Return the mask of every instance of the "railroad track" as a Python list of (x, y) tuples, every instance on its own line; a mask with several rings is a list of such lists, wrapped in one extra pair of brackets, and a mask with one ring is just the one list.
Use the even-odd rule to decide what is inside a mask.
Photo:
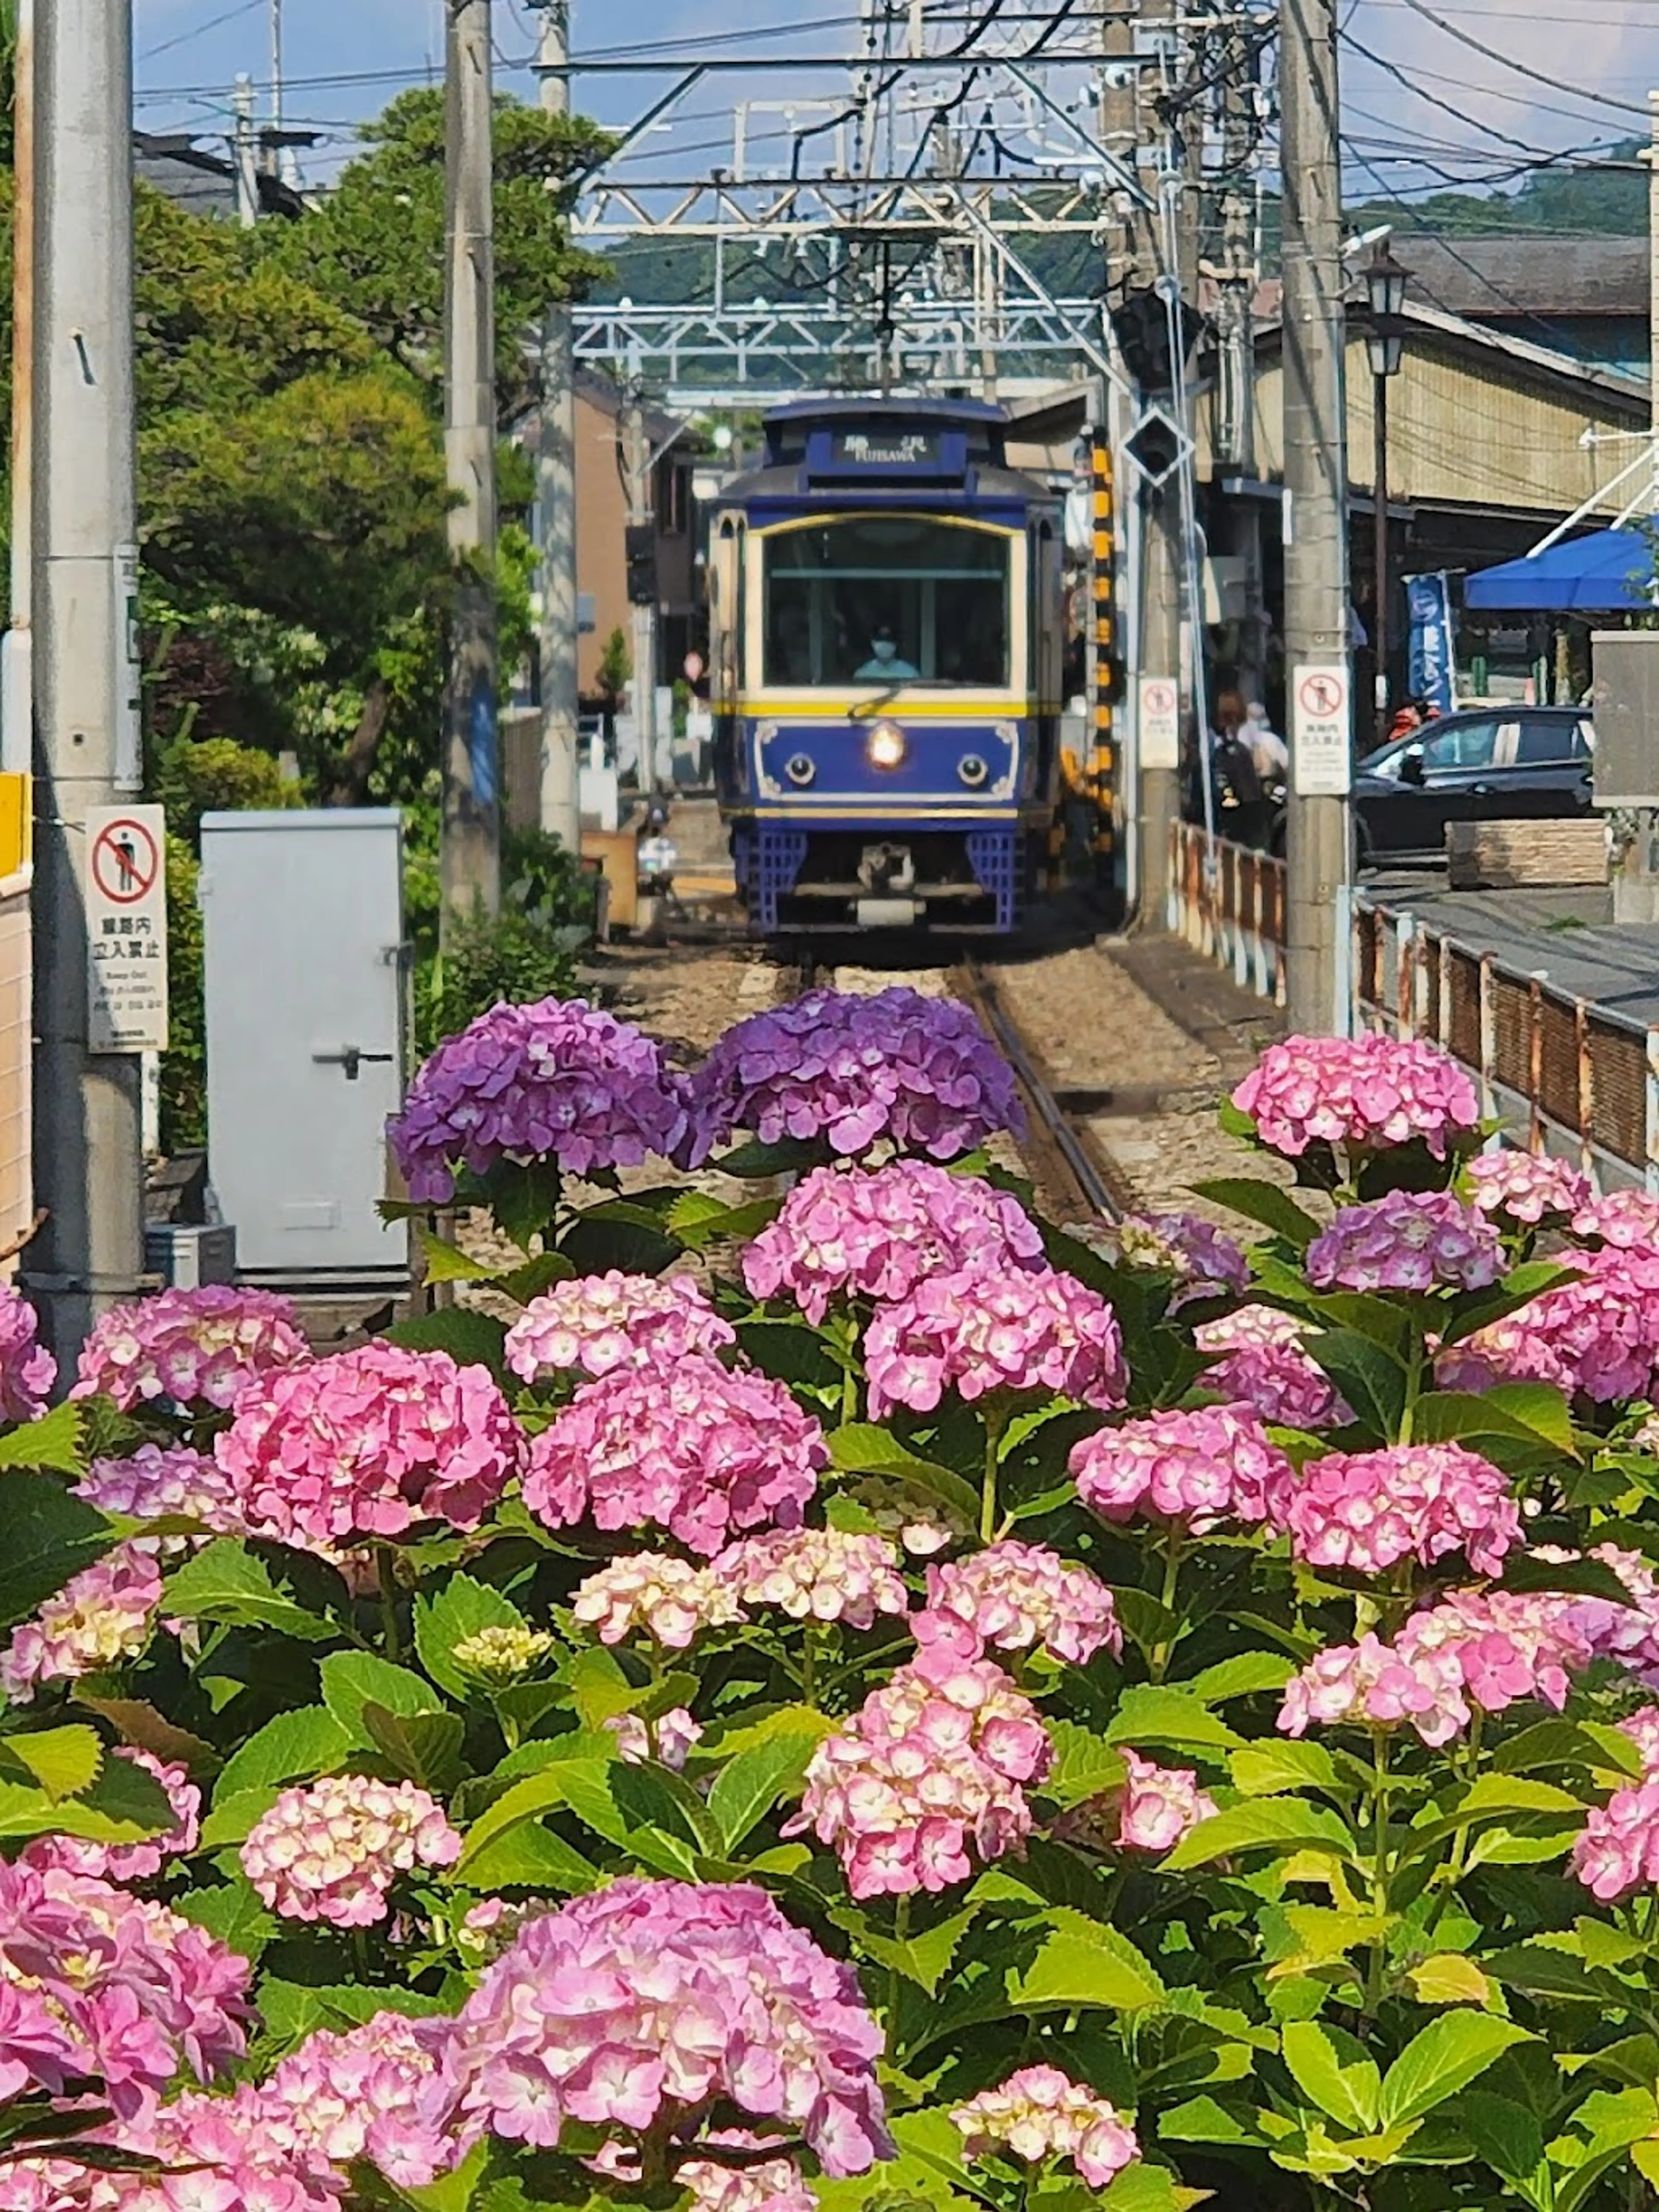
[[(1096, 1153), (1079, 1116), (1067, 1111), (1002, 999), (996, 981), (978, 961), (969, 956), (948, 972), (950, 993), (973, 1006), (1012, 1068), (1027, 1107), (1029, 1129), (1024, 1149), (1027, 1168), (1056, 1220), (1121, 1219), (1133, 1202), (1115, 1184)], [(802, 948), (793, 955), (794, 988), (800, 992), (836, 982), (836, 970), (812, 950)], [(897, 984), (910, 979), (896, 972), (887, 980)]]

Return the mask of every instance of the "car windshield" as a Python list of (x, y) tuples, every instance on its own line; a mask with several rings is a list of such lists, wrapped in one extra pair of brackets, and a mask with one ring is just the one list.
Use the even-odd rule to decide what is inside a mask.
[(946, 522), (898, 516), (855, 516), (781, 532), (763, 541), (763, 681), (769, 685), (842, 685), (858, 683), (1006, 686), (1009, 680), (1008, 617), (1010, 540), (1000, 533)]

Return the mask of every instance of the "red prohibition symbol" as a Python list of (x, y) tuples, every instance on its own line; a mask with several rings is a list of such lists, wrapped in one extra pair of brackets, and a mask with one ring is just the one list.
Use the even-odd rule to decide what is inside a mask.
[(1325, 674), (1314, 674), (1305, 678), (1300, 687), (1299, 696), (1303, 708), (1311, 718), (1329, 719), (1340, 714), (1344, 704), (1343, 687), (1336, 678)]
[(94, 878), (101, 895), (117, 906), (138, 904), (154, 887), (159, 872), (160, 857), (155, 838), (142, 821), (119, 818), (105, 825), (94, 843), (90, 860)]

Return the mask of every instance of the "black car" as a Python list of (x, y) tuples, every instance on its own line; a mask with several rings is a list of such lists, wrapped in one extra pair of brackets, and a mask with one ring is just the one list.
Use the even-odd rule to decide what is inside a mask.
[[(1587, 711), (1572, 708), (1508, 707), (1468, 710), (1437, 719), (1370, 753), (1355, 769), (1352, 794), (1357, 855), (1360, 866), (1443, 858), (1447, 824), (1461, 821), (1557, 818), (1587, 816), (1592, 811), (1594, 729)], [(1283, 851), (1283, 820), (1274, 826), (1273, 848)]]

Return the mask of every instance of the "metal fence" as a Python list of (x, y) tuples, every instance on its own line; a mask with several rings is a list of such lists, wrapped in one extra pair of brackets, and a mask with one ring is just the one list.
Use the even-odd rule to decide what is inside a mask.
[(1211, 836), (1203, 828), (1178, 823), (1171, 833), (1169, 910), (1170, 928), (1206, 957), (1231, 969), (1242, 988), (1279, 1005), (1284, 1005), (1286, 882), (1285, 862), (1268, 854)]
[[(1577, 1158), (1607, 1188), (1643, 1180), (1659, 1193), (1659, 1030), (1564, 990), (1526, 969), (1374, 899), (1356, 894), (1351, 901), (1350, 1029), (1375, 1028), (1436, 1042), (1466, 1067), (1477, 1084), (1485, 1115), (1504, 1122), (1513, 1140)], [(1258, 996), (1284, 1004), (1285, 878), (1283, 862), (1182, 824), (1172, 836), (1170, 887), (1170, 927)]]

